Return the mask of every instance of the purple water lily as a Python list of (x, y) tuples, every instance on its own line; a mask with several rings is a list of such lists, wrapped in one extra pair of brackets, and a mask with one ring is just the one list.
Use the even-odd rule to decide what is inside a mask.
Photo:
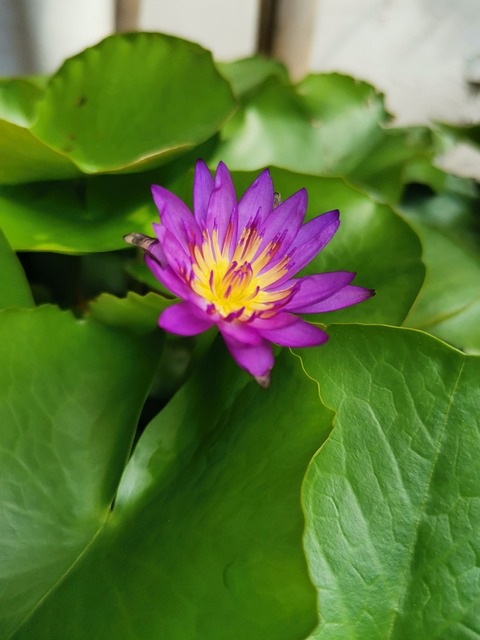
[(194, 216), (181, 200), (163, 187), (153, 185), (152, 194), (160, 214), (161, 224), (153, 224), (157, 238), (133, 242), (146, 248), (146, 263), (158, 280), (183, 301), (164, 310), (159, 319), (159, 326), (172, 333), (186, 336), (197, 335), (216, 324), (233, 358), (263, 386), (267, 387), (274, 362), (271, 343), (291, 347), (308, 347), (322, 344), (329, 338), (325, 332), (296, 315), (334, 311), (363, 301), (372, 296), (374, 291), (350, 284), (356, 273), (344, 271), (324, 273), (298, 278), (292, 278), (322, 250), (335, 233), (339, 225), (339, 211), (329, 211), (302, 225), (307, 205), (307, 193), (303, 188), (278, 205), (269, 171), (265, 170), (253, 183), (238, 202), (230, 174), (226, 166), (220, 162), (213, 179), (204, 161), (197, 161), (194, 183)]

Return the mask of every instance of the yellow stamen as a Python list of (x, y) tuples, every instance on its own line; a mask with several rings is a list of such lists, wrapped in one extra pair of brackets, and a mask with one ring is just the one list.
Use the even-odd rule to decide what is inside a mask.
[(288, 272), (289, 258), (286, 256), (270, 269), (266, 268), (280, 248), (279, 242), (271, 242), (256, 259), (255, 257), (263, 240), (255, 228), (249, 227), (243, 230), (231, 260), (229, 256), (234, 231), (233, 226), (229, 223), (222, 248), (219, 243), (218, 229), (214, 229), (211, 235), (206, 229), (203, 233), (202, 245), (192, 247), (193, 262), (192, 267), (194, 277), (190, 284), (192, 290), (213, 306), (221, 316), (225, 317), (241, 311), (240, 320), (248, 320), (253, 314), (272, 315), (278, 307), (290, 297), (292, 290), (291, 286), (277, 292), (268, 292), (264, 289), (273, 284)]

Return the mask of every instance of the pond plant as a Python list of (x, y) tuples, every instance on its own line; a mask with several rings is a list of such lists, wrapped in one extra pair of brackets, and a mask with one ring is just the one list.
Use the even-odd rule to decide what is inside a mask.
[(238, 640), (458, 639), (480, 637), (480, 292), (479, 193), (476, 181), (447, 173), (438, 166), (439, 155), (458, 141), (479, 147), (478, 125), (394, 127), (380, 92), (365, 82), (339, 74), (312, 74), (294, 84), (281, 64), (257, 57), (220, 65), (199, 45), (160, 34), (118, 34), (66, 61), (52, 76), (0, 80), (0, 637), (9, 640), (157, 639)]

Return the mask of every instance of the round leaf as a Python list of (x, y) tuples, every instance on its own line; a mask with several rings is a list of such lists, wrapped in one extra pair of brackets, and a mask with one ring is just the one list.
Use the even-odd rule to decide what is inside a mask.
[[(221, 353), (212, 353), (187, 386), (145, 431), (127, 468), (111, 518), (92, 545), (57, 589), (46, 595), (41, 605), (14, 638), (57, 638), (84, 639), (86, 627), (92, 637), (130, 640), (134, 638), (176, 640), (223, 640), (228, 637), (288, 640), (305, 637), (316, 625), (315, 594), (307, 573), (301, 540), (304, 522), (299, 499), (301, 482), (311, 456), (324, 441), (331, 427), (331, 414), (319, 403), (316, 385), (303, 374), (298, 362), (287, 352), (278, 362), (272, 387), (266, 392), (241, 373), (222, 347)], [(292, 402), (283, 403), (288, 394)]]
[(0, 312), (0, 342), (2, 346), (2, 365), (0, 369), (0, 548), (0, 637), (10, 638), (46, 595), (55, 589), (98, 535), (110, 513), (111, 504), (132, 443), (138, 417), (157, 365), (159, 340), (148, 340), (105, 327), (100, 324), (76, 320), (72, 315), (52, 307), (41, 307), (33, 310), (7, 310)]
[(233, 111), (235, 103), (229, 86), (214, 66), (210, 53), (195, 44), (172, 37), (153, 33), (135, 33), (114, 35), (68, 60), (52, 77), (38, 106), (38, 117), (32, 128), (32, 133), (48, 145), (69, 158), (85, 173), (110, 172), (126, 172), (142, 170), (148, 166), (161, 164), (172, 157), (206, 140), (216, 132)]
[(319, 349), (303, 350), (302, 357), (307, 373), (319, 382), (320, 394), (326, 405), (337, 411), (334, 431), (311, 464), (304, 485), (304, 502), (307, 520), (306, 548), (313, 579), (319, 592), (320, 627), (312, 637), (324, 640), (367, 638), (371, 640), (404, 639), (427, 640), (474, 637), (480, 634), (479, 508), (480, 482), (478, 463), (480, 456), (480, 359), (468, 357), (421, 332), (383, 327), (340, 326), (330, 328), (331, 341)]

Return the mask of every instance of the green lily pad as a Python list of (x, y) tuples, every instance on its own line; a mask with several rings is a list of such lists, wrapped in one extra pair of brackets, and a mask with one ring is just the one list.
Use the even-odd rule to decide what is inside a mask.
[(70, 160), (52, 150), (49, 146), (32, 134), (30, 128), (36, 117), (37, 106), (43, 95), (43, 91), (37, 83), (28, 79), (13, 78), (0, 80), (0, 184), (14, 184), (29, 181), (57, 178), (67, 178), (77, 176), (80, 172)]
[(69, 158), (85, 173), (138, 171), (160, 164), (206, 140), (215, 133), (236, 108), (229, 85), (221, 76), (214, 65), (210, 53), (195, 44), (162, 34), (135, 33), (114, 35), (66, 61), (52, 77), (38, 106), (38, 118), (32, 128), (32, 133), (61, 154)]
[(2, 365), (0, 369), (0, 544), (2, 561), (0, 571), (0, 637), (10, 639), (49, 593), (53, 593), (100, 533), (110, 514), (111, 504), (130, 451), (138, 417), (157, 365), (161, 341), (139, 337), (94, 323), (76, 320), (71, 314), (52, 307), (40, 307), (36, 309), (11, 309), (0, 312), (0, 339), (2, 346)]
[(330, 328), (331, 341), (319, 349), (303, 350), (301, 356), (307, 373), (318, 381), (321, 396), (326, 405), (337, 411), (334, 431), (312, 461), (302, 489), (307, 522), (305, 545), (312, 577), (318, 589), (320, 625), (311, 638), (326, 640), (348, 640), (353, 638), (439, 640), (480, 636), (479, 508), (480, 482), (478, 463), (480, 456), (480, 359), (468, 357), (421, 332), (383, 327), (339, 326)]
[[(180, 640), (190, 638), (223, 640), (234, 632), (238, 637), (283, 640), (305, 637), (316, 625), (315, 596), (307, 571), (301, 541), (304, 523), (298, 495), (308, 461), (330, 432), (332, 416), (318, 400), (317, 386), (304, 375), (297, 360), (286, 351), (277, 363), (273, 383), (267, 393), (238, 369), (219, 342), (197, 374), (143, 433), (120, 483), (114, 508), (104, 526), (105, 510), (100, 506), (90, 521), (97, 534), (74, 565), (65, 569), (62, 582), (42, 594), (42, 601), (12, 636), (16, 640), (27, 638), (84, 638), (87, 627), (90, 637)], [(29, 496), (44, 474), (51, 474), (39, 451), (35, 478), (26, 475), (23, 491)], [(29, 516), (34, 520), (48, 516), (53, 526), (59, 525), (59, 517), (51, 505), (41, 503)], [(67, 487), (88, 497), (84, 477), (78, 479), (63, 469), (69, 480)], [(71, 456), (93, 465), (81, 439)], [(51, 423), (50, 431), (54, 442), (66, 425)], [(74, 499), (68, 514), (84, 514)], [(94, 494), (100, 483), (92, 477), (87, 485)], [(33, 435), (25, 434), (22, 440), (30, 452)], [(98, 465), (107, 457), (101, 448), (96, 453)], [(132, 383), (122, 366), (125, 388)], [(58, 562), (58, 554), (52, 550), (49, 562)], [(125, 407), (123, 394), (116, 415)], [(108, 499), (112, 493), (103, 489), (100, 493)], [(27, 459), (24, 466), (30, 471), (32, 463)], [(288, 394), (292, 401), (285, 405), (283, 400)], [(111, 484), (119, 477), (112, 472)], [(97, 497), (87, 503), (98, 505)], [(103, 430), (95, 429), (98, 439)], [(114, 459), (123, 462), (123, 454)], [(82, 517), (77, 526), (82, 531)]]
[[(210, 165), (222, 159), (233, 170), (253, 170), (271, 165), (308, 174), (345, 176), (383, 198), (393, 202), (397, 200), (407, 179), (409, 166), (422, 160), (429, 160), (434, 152), (431, 132), (424, 128), (398, 129), (385, 129), (389, 117), (385, 109), (382, 96), (371, 85), (340, 74), (317, 74), (308, 76), (296, 87), (277, 77), (270, 77), (254, 91), (243, 97), (242, 108), (222, 130), (222, 141)], [(423, 176), (429, 183), (439, 178), (430, 171), (423, 170)]]

